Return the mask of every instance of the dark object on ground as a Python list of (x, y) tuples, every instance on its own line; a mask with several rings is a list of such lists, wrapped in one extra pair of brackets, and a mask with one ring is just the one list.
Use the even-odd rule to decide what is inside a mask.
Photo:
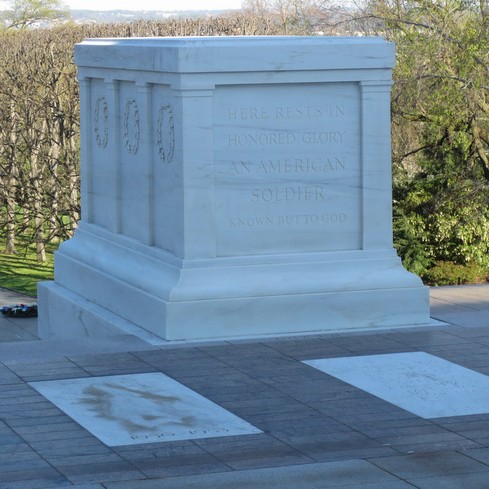
[(20, 318), (21, 317), (37, 317), (37, 303), (32, 303), (28, 304), (21, 304), (9, 305), (1, 307), (0, 311), (3, 316)]

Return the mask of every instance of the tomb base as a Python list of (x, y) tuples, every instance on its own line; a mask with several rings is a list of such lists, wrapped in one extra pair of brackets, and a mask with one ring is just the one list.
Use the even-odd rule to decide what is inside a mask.
[(39, 325), (41, 337), (96, 337), (129, 332), (152, 342), (290, 334), (429, 324), (429, 294), (419, 278), (405, 271), (392, 246), (392, 189), (390, 131), (390, 92), (395, 55), (393, 45), (379, 38), (271, 37), (216, 37), (205, 38), (92, 39), (75, 46), (75, 57), (80, 85), (81, 223), (73, 239), (61, 245), (55, 259), (55, 282), (39, 286)]
[(179, 260), (161, 250), (146, 246), (128, 238), (114, 235), (90, 224), (81, 223), (74, 238), (61, 246), (55, 258), (56, 281), (39, 284), (39, 297), (43, 305), (39, 318), (39, 333), (42, 338), (98, 337), (131, 333), (151, 343), (163, 340), (188, 340), (250, 336), (322, 332), (370, 328), (394, 328), (427, 324), (429, 320), (429, 293), (418, 277), (406, 271), (394, 251), (347, 251), (223, 258), (208, 260)]

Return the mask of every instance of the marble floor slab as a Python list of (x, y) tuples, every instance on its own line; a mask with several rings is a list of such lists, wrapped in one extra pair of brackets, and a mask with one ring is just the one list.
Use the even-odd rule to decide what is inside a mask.
[(489, 377), (461, 366), (424, 352), (401, 353), (309, 360), (303, 362), (326, 373), (425, 419), (489, 413)]
[(137, 374), (35, 382), (29, 384), (68, 415), (108, 446), (133, 445), (135, 444), (261, 433), (257, 428), (162, 373)]

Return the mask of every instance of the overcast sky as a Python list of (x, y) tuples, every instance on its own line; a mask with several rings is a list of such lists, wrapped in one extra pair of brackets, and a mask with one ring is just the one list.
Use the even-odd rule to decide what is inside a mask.
[(157, 10), (164, 11), (183, 10), (240, 9), (242, 0), (64, 0), (64, 2), (69, 8), (76, 9), (109, 10), (114, 10), (118, 9), (125, 10)]

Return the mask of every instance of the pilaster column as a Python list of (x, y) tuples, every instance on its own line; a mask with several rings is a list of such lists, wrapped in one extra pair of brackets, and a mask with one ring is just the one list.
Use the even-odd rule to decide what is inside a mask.
[(392, 186), (390, 116), (390, 97), (391, 81), (361, 81), (360, 85), (361, 91), (361, 143), (363, 190), (363, 249), (392, 249)]
[(154, 130), (154, 119), (152, 99), (152, 86), (150, 83), (142, 82), (137, 84), (137, 90), (140, 96), (141, 110), (141, 122), (142, 126), (140, 146), (139, 148), (140, 162), (144, 176), (144, 183), (145, 187), (141, 193), (143, 196), (142, 210), (143, 214), (140, 217), (144, 224), (142, 228), (144, 233), (138, 237), (142, 243), (150, 246), (154, 244), (154, 218), (153, 203), (154, 199), (153, 170), (153, 160)]
[(177, 107), (175, 112), (179, 114), (180, 119), (175, 122), (175, 161), (182, 163), (182, 188), (185, 189), (183, 196), (183, 214), (185, 218), (183, 225), (183, 246), (181, 258), (191, 259), (196, 258), (211, 258), (216, 256), (215, 203), (213, 120), (213, 102), (214, 86), (190, 86), (180, 85), (172, 86)]
[(105, 182), (107, 190), (111, 197), (107, 202), (108, 207), (107, 212), (109, 218), (107, 224), (108, 230), (115, 233), (121, 233), (121, 212), (120, 205), (121, 201), (120, 180), (120, 168), (121, 162), (120, 147), (119, 143), (121, 139), (120, 130), (120, 112), (119, 89), (119, 84), (118, 80), (110, 79), (106, 79), (105, 83), (110, 115), (109, 121), (110, 132), (107, 145), (107, 159), (105, 163), (107, 167), (106, 174), (112, 177)]
[(80, 112), (80, 187), (81, 213), (81, 220), (87, 222), (93, 222), (93, 205), (91, 197), (91, 181), (92, 177), (91, 173), (90, 162), (92, 136), (91, 132), (92, 128), (90, 117), (92, 113), (91, 106), (91, 79), (84, 76), (79, 76), (78, 80), (80, 89), (80, 99), (81, 103)]

